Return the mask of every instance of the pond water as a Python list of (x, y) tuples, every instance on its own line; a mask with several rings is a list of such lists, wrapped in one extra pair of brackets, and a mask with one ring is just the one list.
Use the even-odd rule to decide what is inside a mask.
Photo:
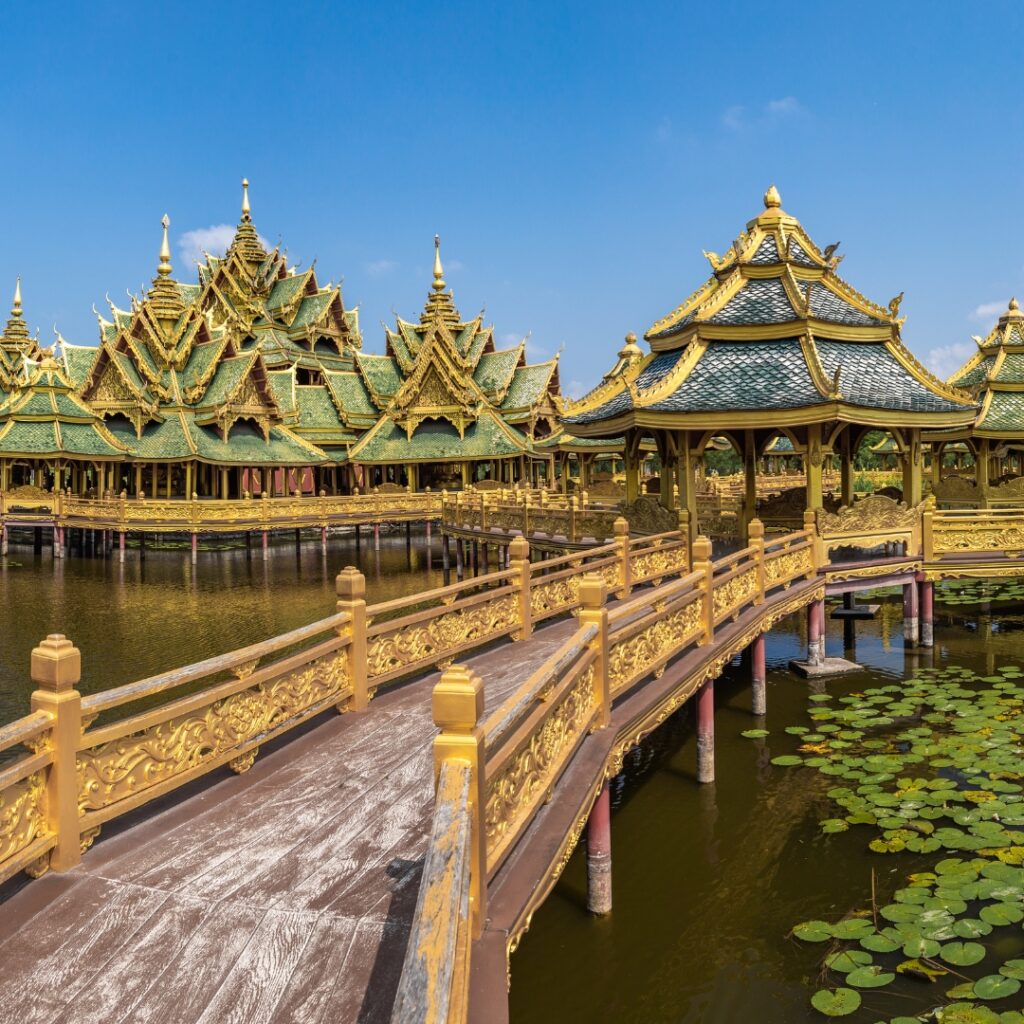
[[(827, 1020), (809, 1004), (815, 990), (844, 984), (842, 976), (821, 972), (822, 957), (837, 946), (797, 941), (790, 933), (794, 925), (809, 920), (837, 921), (852, 911), (871, 906), (872, 871), (878, 908), (890, 903), (910, 872), (929, 870), (945, 856), (972, 857), (973, 853), (877, 854), (867, 848), (880, 830), (859, 825), (837, 834), (823, 834), (818, 822), (845, 814), (826, 793), (842, 782), (810, 768), (773, 766), (772, 757), (794, 753), (801, 739), (784, 731), (787, 726), (808, 725), (809, 695), (824, 689), (834, 696), (900, 683), (921, 668), (959, 665), (986, 677), (1000, 667), (1024, 662), (1024, 614), (997, 594), (981, 594), (1004, 608), (995, 616), (987, 604), (938, 605), (935, 652), (904, 649), (900, 598), (883, 595), (878, 619), (858, 623), (853, 655), (864, 669), (820, 685), (800, 681), (785, 666), (804, 649), (803, 623), (795, 616), (768, 635), (768, 737), (749, 739), (740, 734), (760, 724), (750, 714), (749, 668), (737, 660), (716, 686), (717, 782), (702, 787), (695, 781), (696, 747), (692, 717), (687, 707), (633, 752), (612, 787), (613, 912), (604, 919), (585, 912), (585, 843), (581, 843), (551, 896), (538, 911), (511, 962), (511, 1012), (516, 1024), (577, 1021), (700, 1024), (795, 1024)], [(889, 987), (860, 989), (861, 1007), (842, 1019), (863, 1024), (897, 1018), (908, 1024), (929, 1008), (947, 1002), (944, 993), (962, 980), (950, 974), (933, 984), (902, 978)], [(995, 971), (1004, 960), (1024, 957), (1024, 931), (1015, 922), (978, 941), (1000, 943), (980, 966), (982, 975)], [(1022, 1021), (1013, 1011), (1024, 1006), (1024, 990), (991, 1004), (993, 1015), (964, 1016), (963, 1021)], [(829, 624), (828, 653), (843, 653), (842, 626)], [(959, 968), (963, 974), (977, 979), (980, 968)]]
[(74, 555), (54, 562), (48, 550), (33, 554), (32, 545), (11, 544), (9, 554), (0, 563), (0, 724), (28, 713), (32, 686), (29, 676), (30, 650), (49, 633), (62, 632), (82, 650), (82, 693), (87, 693), (136, 680), (266, 639), (334, 613), (334, 578), (343, 566), (355, 565), (366, 575), (368, 603), (383, 601), (442, 585), (440, 539), (435, 529), (429, 553), (424, 533), (414, 530), (407, 546), (404, 529), (382, 536), (380, 551), (374, 549), (371, 530), (364, 530), (359, 544), (352, 533), (330, 536), (325, 557), (318, 540), (296, 546), (294, 542), (273, 544), (265, 562), (257, 544), (250, 560), (244, 548), (201, 550), (193, 567), (187, 547), (157, 551), (150, 545), (142, 562), (137, 550), (128, 550), (124, 564), (113, 558)]

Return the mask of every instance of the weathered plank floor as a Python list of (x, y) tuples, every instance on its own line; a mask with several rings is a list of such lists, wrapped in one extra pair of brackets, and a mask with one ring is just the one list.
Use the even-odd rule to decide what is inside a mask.
[[(28, 1024), (227, 1024), (231, 1022), (371, 1023), (389, 1018), (412, 917), (433, 806), (429, 696), (436, 674), (375, 699), (365, 714), (328, 717), (303, 735), (262, 753), (247, 775), (217, 772), (184, 796), (149, 811), (98, 841), (74, 871), (31, 882), (0, 905), (0, 1020)], [(549, 655), (576, 625), (574, 619), (544, 628), (527, 641), (498, 647), (466, 661), (484, 676), (489, 711)]]

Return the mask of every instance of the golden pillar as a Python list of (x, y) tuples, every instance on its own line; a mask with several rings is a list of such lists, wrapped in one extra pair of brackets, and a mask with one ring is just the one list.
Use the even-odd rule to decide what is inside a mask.
[(923, 482), (920, 428), (911, 428), (908, 432), (906, 448), (903, 455), (903, 499), (909, 508), (920, 503), (922, 499)]
[(853, 426), (848, 424), (841, 434), (840, 470), (841, 490), (841, 501), (843, 505), (852, 506), (854, 498), (854, 456), (852, 440)]
[(625, 469), (626, 502), (630, 504), (636, 501), (639, 495), (639, 476), (640, 466), (639, 453), (640, 435), (635, 431), (628, 431), (626, 435), (626, 441), (624, 457)]
[(750, 523), (756, 516), (757, 491), (756, 484), (756, 443), (753, 429), (746, 429), (743, 436), (743, 450), (742, 454), (744, 478), (744, 502), (742, 524), (742, 538), (746, 540)]
[(821, 434), (821, 424), (810, 424), (807, 429), (807, 444), (804, 458), (805, 464), (806, 488), (806, 502), (808, 510), (815, 510), (823, 506), (823, 485), (822, 478), (823, 456)]
[(683, 431), (678, 435), (677, 462), (677, 470), (680, 512), (686, 512), (690, 543), (694, 541), (698, 533), (697, 496), (696, 474), (698, 458), (691, 449), (692, 437), (690, 431)]

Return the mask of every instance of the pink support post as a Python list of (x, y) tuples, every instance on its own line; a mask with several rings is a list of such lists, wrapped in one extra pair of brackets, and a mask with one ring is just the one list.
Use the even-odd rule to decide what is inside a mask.
[(327, 529), (324, 525), (321, 529), (321, 542), (322, 550), (325, 554), (327, 550)]
[(266, 561), (269, 557), (269, 532), (265, 529), (262, 533), (262, 546), (263, 560)]
[(609, 913), (612, 908), (611, 818), (609, 785), (606, 780), (590, 812), (587, 824), (587, 906), (591, 913), (601, 915)]
[(58, 559), (61, 557), (60, 552), (61, 548), (60, 543), (60, 532), (58, 526), (54, 525), (52, 533), (52, 553), (54, 559)]
[(191, 535), (191, 561), (194, 565), (197, 561), (197, 549), (198, 535), (194, 531)]
[(124, 531), (119, 531), (119, 561), (123, 563), (125, 559), (126, 536)]
[(380, 524), (374, 524), (374, 546), (375, 550), (379, 550), (380, 546)]
[(934, 647), (934, 583), (926, 580), (920, 583), (920, 642), (923, 647)]
[(5, 524), (0, 531), (0, 554), (7, 555), (9, 550), (8, 529)]
[(765, 636), (762, 632), (753, 642), (751, 647), (752, 661), (752, 713), (761, 717), (766, 714), (766, 671)]
[(824, 600), (817, 600), (810, 603), (807, 608), (808, 642), (807, 664), (812, 665), (823, 665), (825, 658), (824, 625)]
[(709, 679), (700, 687), (697, 697), (697, 757), (698, 781), (702, 783), (714, 782), (715, 776), (714, 730), (714, 681)]
[(904, 639), (912, 644), (917, 644), (919, 637), (918, 590), (916, 581), (904, 585), (903, 602), (903, 627)]

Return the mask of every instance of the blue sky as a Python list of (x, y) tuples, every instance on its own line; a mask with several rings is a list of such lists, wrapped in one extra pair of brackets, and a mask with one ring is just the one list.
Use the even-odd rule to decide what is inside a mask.
[(1021, 5), (933, 3), (523, 4), (377, 4), (23, 5), (6, 20), (0, 98), (6, 144), (0, 174), (4, 204), (0, 289), (21, 273), (27, 318), (48, 344), (54, 322), (70, 342), (96, 343), (92, 303), (103, 309), (106, 292), (121, 306), (156, 272), (160, 216), (170, 213), (176, 278), (195, 279), (183, 253), (191, 233), (237, 222), (240, 177), (249, 176), (255, 225), (304, 265), (315, 259), (321, 281), (342, 279), (345, 303), (360, 306), (366, 350), (383, 350), (382, 320), (417, 316), (428, 289), (433, 234), (440, 232), (447, 275), (463, 315), (485, 310), (501, 340), (531, 335), (532, 355), (544, 358), (564, 347), (562, 381), (575, 393), (597, 381), (630, 329), (640, 334), (708, 276), (702, 249), (723, 251), (760, 205), (770, 181), (821, 246), (841, 239), (844, 277), (882, 304), (903, 289), (906, 343), (944, 374), (956, 367), (1014, 292), (1024, 297), (1024, 259), (1018, 227), (1024, 194), (1024, 119)]

